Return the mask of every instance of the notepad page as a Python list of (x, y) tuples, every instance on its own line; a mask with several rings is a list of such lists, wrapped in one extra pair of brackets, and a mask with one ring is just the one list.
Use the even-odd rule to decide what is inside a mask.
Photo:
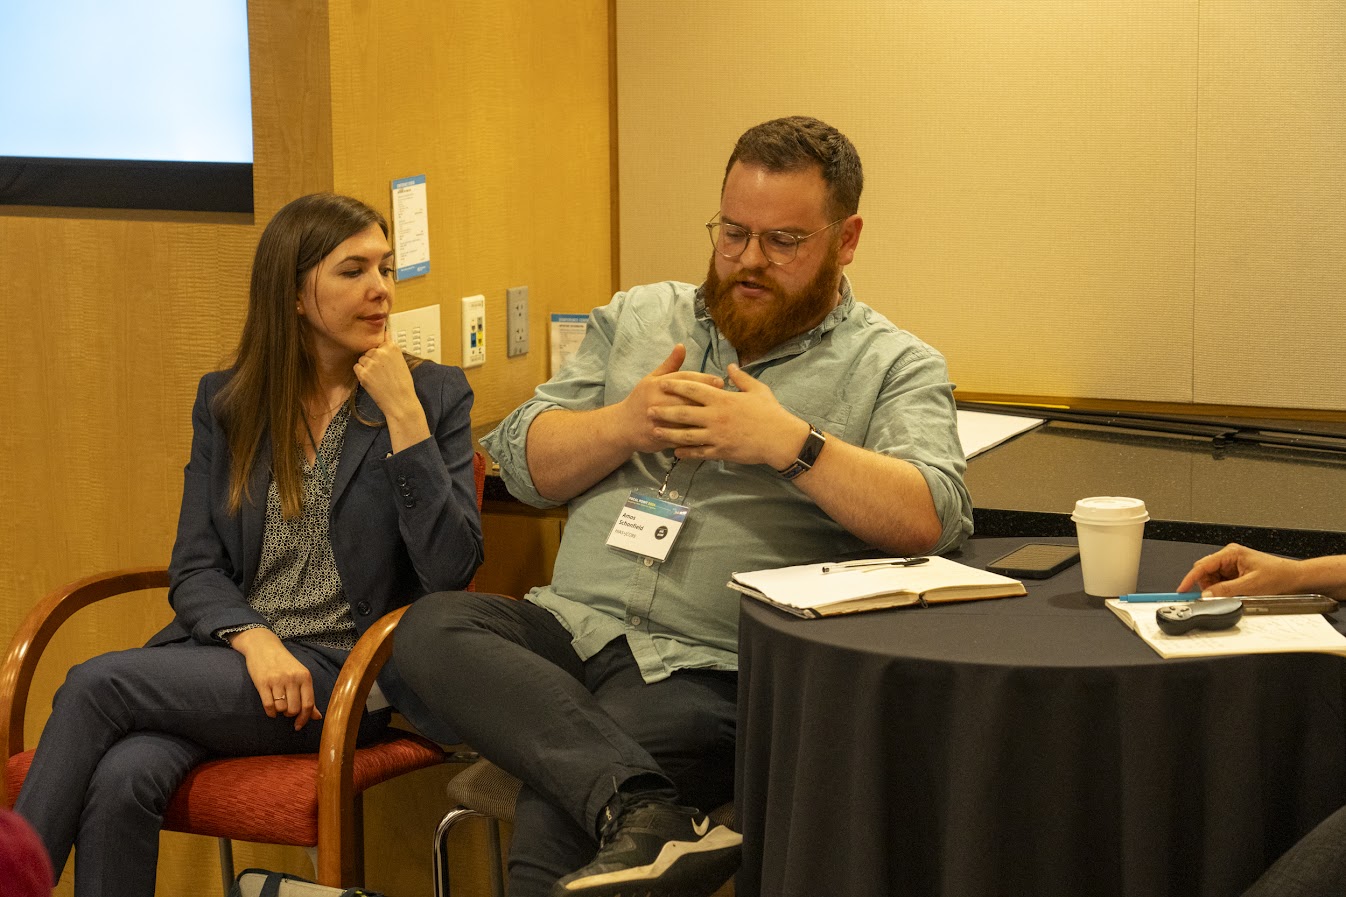
[(1162, 657), (1194, 657), (1236, 654), (1292, 652), (1321, 652), (1346, 654), (1346, 637), (1339, 632), (1320, 614), (1293, 614), (1245, 615), (1233, 628), (1222, 630), (1193, 630), (1180, 635), (1168, 635), (1160, 629), (1156, 619), (1157, 605), (1132, 604), (1109, 599), (1106, 604)]

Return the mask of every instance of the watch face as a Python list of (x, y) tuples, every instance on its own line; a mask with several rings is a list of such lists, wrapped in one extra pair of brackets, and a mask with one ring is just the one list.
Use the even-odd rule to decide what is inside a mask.
[(810, 466), (817, 460), (825, 441), (825, 435), (815, 427), (810, 427), (810, 432), (800, 453), (799, 460)]
[(825, 435), (815, 427), (811, 426), (809, 432), (797, 458), (790, 466), (777, 472), (786, 479), (793, 479), (812, 467), (818, 457), (825, 442)]

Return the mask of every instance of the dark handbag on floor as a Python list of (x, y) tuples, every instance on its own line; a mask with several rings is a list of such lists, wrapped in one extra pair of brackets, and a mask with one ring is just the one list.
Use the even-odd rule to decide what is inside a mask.
[(238, 873), (228, 897), (385, 897), (377, 892), (356, 888), (344, 889), (321, 885), (290, 874), (251, 868)]

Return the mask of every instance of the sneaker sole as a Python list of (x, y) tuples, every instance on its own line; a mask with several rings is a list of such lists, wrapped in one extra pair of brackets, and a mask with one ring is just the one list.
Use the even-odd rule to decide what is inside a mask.
[(567, 883), (557, 893), (587, 897), (708, 897), (733, 875), (739, 866), (742, 836), (724, 826), (717, 826), (704, 837), (694, 842), (673, 841), (665, 845), (654, 862), (644, 866), (589, 876)]

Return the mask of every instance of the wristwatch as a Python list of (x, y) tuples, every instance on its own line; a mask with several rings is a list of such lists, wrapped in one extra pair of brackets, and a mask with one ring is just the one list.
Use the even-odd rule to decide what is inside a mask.
[(825, 442), (825, 434), (816, 427), (810, 426), (810, 431), (796, 459), (789, 467), (777, 471), (782, 477), (788, 480), (792, 480), (811, 468), (816, 462)]

